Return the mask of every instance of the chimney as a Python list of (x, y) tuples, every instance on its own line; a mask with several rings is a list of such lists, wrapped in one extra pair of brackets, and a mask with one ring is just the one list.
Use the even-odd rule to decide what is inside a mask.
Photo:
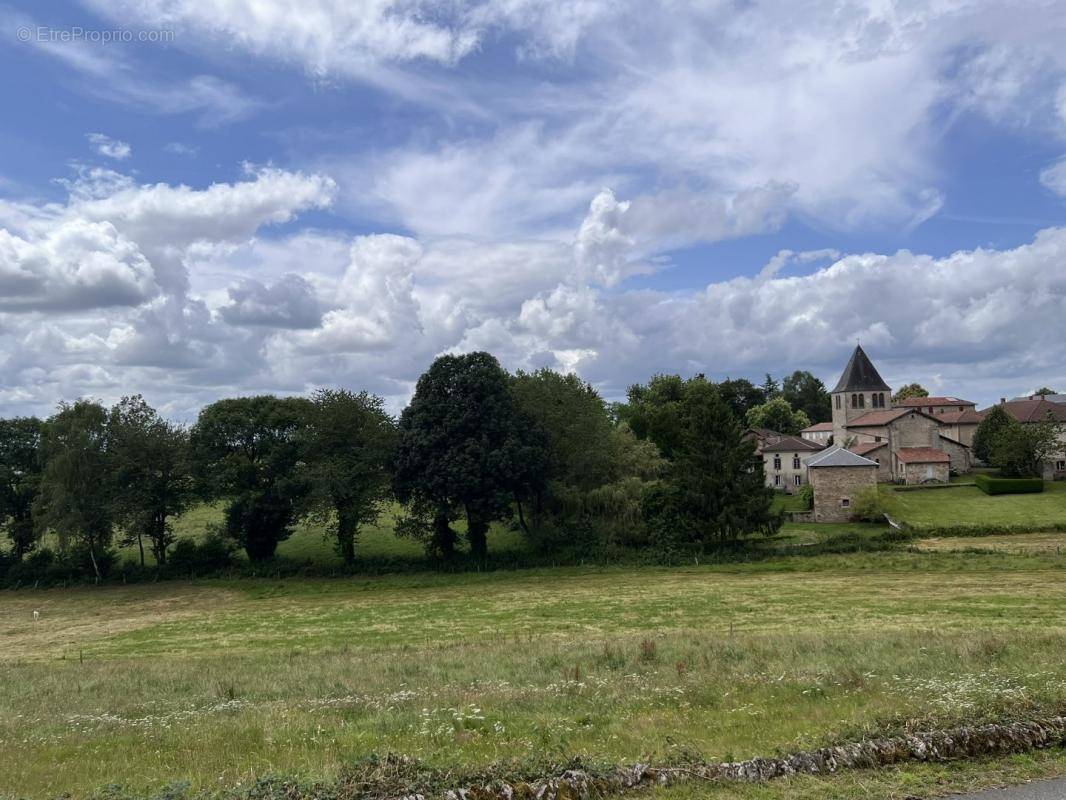
[(1006, 399), (1005, 397), (1001, 397), (1000, 402), (1000, 404), (1004, 404), (1006, 403)]

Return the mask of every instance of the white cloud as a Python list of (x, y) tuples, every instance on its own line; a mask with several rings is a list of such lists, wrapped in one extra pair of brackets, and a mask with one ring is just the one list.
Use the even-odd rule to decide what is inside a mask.
[(87, 134), (87, 139), (97, 153), (105, 157), (117, 160), (124, 160), (128, 158), (132, 155), (132, 149), (129, 143), (120, 140), (114, 139), (102, 133), (95, 132)]
[(159, 291), (150, 263), (135, 243), (124, 237), (109, 222), (97, 222), (80, 219), (68, 219), (34, 237), (23, 238), (0, 228), (0, 311), (54, 310), (139, 305)]
[(1049, 190), (1063, 197), (1066, 197), (1066, 156), (1052, 164), (1042, 170), (1040, 174), (1040, 182)]

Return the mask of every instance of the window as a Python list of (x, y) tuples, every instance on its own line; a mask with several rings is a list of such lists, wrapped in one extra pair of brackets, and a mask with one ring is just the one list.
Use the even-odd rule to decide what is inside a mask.
[(793, 455), (792, 467), (795, 471), (801, 468), (801, 461), (799, 455)]
[(1066, 460), (1060, 460), (1056, 462), (1055, 467), (1056, 471), (1066, 471)]
[(799, 475), (795, 475), (794, 478), (794, 485), (798, 487), (799, 486), (801, 486), (802, 482), (802, 477)]
[(850, 507), (850, 498), (845, 497), (841, 499), (841, 506), (844, 507)]
[(885, 406), (885, 398), (884, 393), (879, 393), (879, 406), (882, 408), (886, 407)]
[(781, 470), (781, 459), (779, 455), (775, 455), (773, 461), (773, 465), (775, 470)]
[(875, 436), (875, 442), (881, 442), (882, 440), (883, 439), (879, 436)]
[(841, 410), (841, 397), (838, 393), (838, 395), (835, 395), (835, 408), (839, 410), (840, 408)]
[(860, 408), (864, 408), (865, 404), (865, 398), (864, 394), (859, 394), (858, 396), (859, 406)]
[(774, 478), (774, 485), (776, 486), (780, 486), (780, 484), (781, 480), (780, 475), (775, 475)]
[(857, 395), (853, 393), (851, 396), (851, 407), (853, 408), (857, 408), (858, 404)]

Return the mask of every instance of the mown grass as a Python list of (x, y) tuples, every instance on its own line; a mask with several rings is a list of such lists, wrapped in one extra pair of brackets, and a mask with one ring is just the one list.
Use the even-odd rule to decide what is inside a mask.
[(737, 758), (810, 747), (878, 731), (1066, 709), (1066, 568), (1053, 554), (889, 553), (780, 559), (717, 567), (566, 569), (449, 575), (431, 574), (338, 580), (172, 582), (0, 594), (0, 790), (28, 797), (83, 794), (111, 782), (146, 791), (181, 778), (200, 788), (237, 785), (270, 772), (326, 779), (369, 753), (404, 752), (440, 770), (577, 754), (598, 762), (669, 761), (693, 750), (711, 758)]
[(893, 491), (890, 487), (882, 486), (880, 490), (892, 516), (917, 529), (972, 527), (976, 529), (1010, 528), (1037, 531), (1066, 525), (1066, 482), (1047, 482), (1043, 494), (987, 495), (977, 488), (966, 486), (956, 488), (907, 491)]
[(952, 536), (924, 538), (914, 541), (912, 546), (919, 551), (948, 551), (963, 552), (967, 551), (1013, 553), (1025, 554), (1042, 552), (1060, 554), (1066, 552), (1066, 532), (1039, 532), (975, 537), (971, 536)]

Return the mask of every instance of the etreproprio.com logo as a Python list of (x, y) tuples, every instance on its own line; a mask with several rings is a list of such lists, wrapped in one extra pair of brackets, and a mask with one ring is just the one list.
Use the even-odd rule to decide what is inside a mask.
[(174, 31), (165, 29), (132, 30), (126, 29), (97, 29), (75, 26), (68, 28), (55, 28), (44, 26), (20, 26), (16, 33), (18, 40), (22, 42), (55, 43), (70, 43), (81, 42), (98, 44), (121, 43), (169, 43), (174, 41)]

